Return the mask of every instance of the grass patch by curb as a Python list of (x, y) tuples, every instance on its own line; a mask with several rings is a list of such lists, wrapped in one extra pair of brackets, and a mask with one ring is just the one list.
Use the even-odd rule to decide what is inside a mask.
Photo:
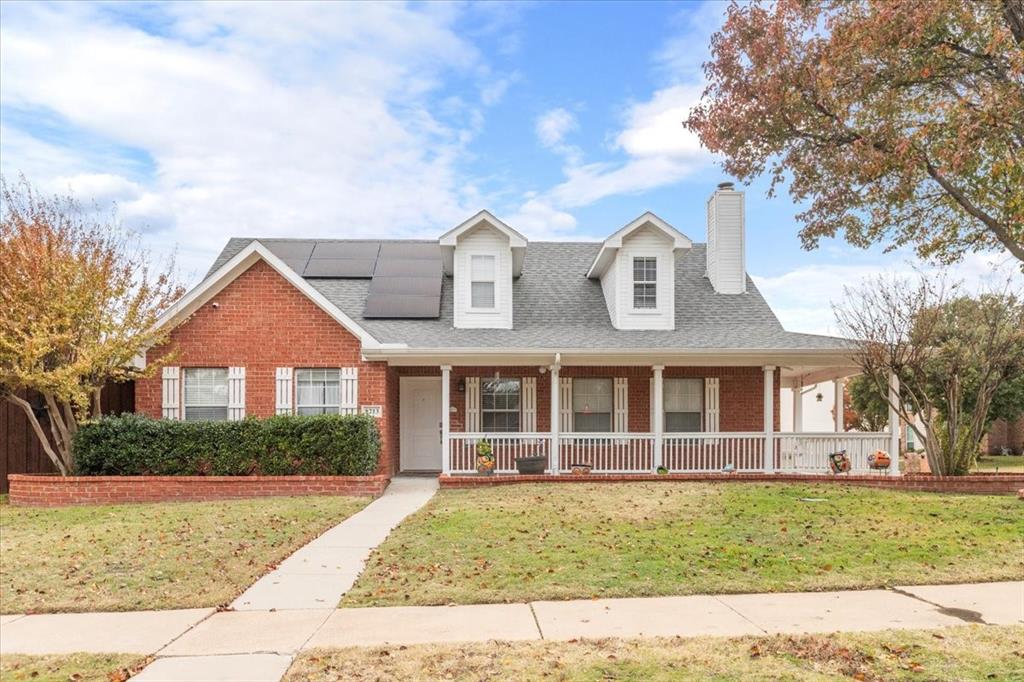
[(380, 606), (416, 604), (523, 602), (532, 600), (867, 588), (891, 585), (1017, 579), (1024, 571), (1024, 514), (1013, 496), (961, 496), (811, 484), (622, 483), (563, 486), (525, 485), (490, 489), (441, 491), (426, 507), (404, 521), (371, 556), (366, 569), (342, 602), (342, 606)]
[(25, 681), (42, 682), (123, 682), (139, 672), (150, 661), (147, 657), (136, 654), (79, 654), (35, 656), (23, 655), (8, 655), (0, 656), (0, 678), (7, 682)]
[(509, 679), (522, 680), (544, 679), (589, 682), (612, 680), (662, 681), (697, 680), (862, 680), (870, 682), (897, 680), (1020, 680), (1024, 674), (1024, 626), (983, 626), (979, 625), (940, 629), (813, 635), (728, 638), (716, 637), (659, 639), (508, 642), (354, 648), (305, 652), (297, 659), (285, 677), (285, 682), (361, 681), (395, 679), (412, 681), (443, 680), (467, 681)]
[(322, 497), (283, 497), (211, 502), (193, 502), (37, 509), (0, 506), (0, 607), (4, 613), (106, 611), (206, 607), (228, 603), (273, 566), (314, 537), (364, 507), (370, 498), (326, 496)]

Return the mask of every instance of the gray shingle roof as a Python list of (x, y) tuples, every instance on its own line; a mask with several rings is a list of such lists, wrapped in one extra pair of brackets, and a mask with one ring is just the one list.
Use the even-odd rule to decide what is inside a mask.
[[(452, 278), (444, 277), (439, 319), (367, 319), (362, 316), (370, 279), (306, 279), (309, 283), (382, 343), (405, 343), (411, 348), (446, 348), (631, 349), (816, 350), (843, 349), (846, 342), (839, 338), (785, 331), (749, 276), (746, 294), (726, 295), (716, 293), (705, 275), (706, 244), (696, 244), (676, 259), (676, 329), (663, 331), (616, 330), (611, 324), (600, 283), (584, 276), (602, 244), (575, 242), (529, 242), (522, 274), (513, 284), (514, 329), (454, 329), (453, 320)], [(232, 238), (211, 267), (209, 275), (251, 242), (252, 238)], [(259, 239), (272, 253), (286, 252), (295, 240)], [(344, 243), (359, 240), (317, 240)]]

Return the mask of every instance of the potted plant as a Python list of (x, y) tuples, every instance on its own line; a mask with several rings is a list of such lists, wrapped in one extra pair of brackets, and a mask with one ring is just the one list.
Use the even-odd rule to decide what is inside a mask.
[(485, 475), (490, 475), (494, 473), (496, 466), (496, 459), (494, 455), (492, 446), (488, 440), (482, 439), (476, 444), (476, 452), (477, 456), (476, 463), (477, 473)]
[(663, 465), (657, 467), (656, 472), (657, 474), (662, 475), (666, 475), (670, 472), (669, 471), (667, 467)]
[(548, 458), (544, 455), (533, 455), (514, 459), (519, 474), (543, 474), (545, 470)]

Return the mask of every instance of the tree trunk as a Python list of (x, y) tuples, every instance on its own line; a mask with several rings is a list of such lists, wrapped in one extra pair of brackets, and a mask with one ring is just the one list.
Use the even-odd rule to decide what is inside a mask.
[(68, 476), (70, 459), (69, 452), (60, 452), (51, 444), (32, 407), (27, 401), (13, 394), (6, 394), (6, 399), (22, 408), (45, 452), (62, 476)]

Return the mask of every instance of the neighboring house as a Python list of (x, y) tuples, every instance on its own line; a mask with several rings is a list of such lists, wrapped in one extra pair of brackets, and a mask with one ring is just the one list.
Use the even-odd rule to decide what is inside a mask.
[(981, 451), (990, 454), (999, 454), (1006, 452), (1019, 455), (1024, 454), (1024, 415), (1012, 421), (1003, 419), (997, 420), (993, 423), (988, 433), (982, 442)]
[(541, 453), (556, 474), (580, 461), (599, 471), (649, 471), (661, 464), (678, 471), (765, 470), (824, 471), (826, 453), (845, 448), (853, 455), (855, 468), (865, 468), (867, 453), (890, 447), (890, 434), (780, 434), (780, 388), (807, 385), (854, 373), (846, 343), (838, 338), (786, 332), (746, 273), (744, 195), (725, 182), (708, 198), (706, 214), (686, 217), (686, 230), (706, 221), (707, 244), (697, 243), (653, 213), (645, 213), (601, 242), (533, 242), (485, 210), (433, 240), (231, 239), (205, 278), (160, 321), (173, 328), (169, 347), (150, 349), (146, 359), (152, 363), (174, 346), (178, 358), (154, 378), (137, 382), (137, 410), (170, 419), (238, 419), (248, 416), (365, 412), (379, 417), (383, 443), (381, 471), (473, 471), (476, 443), (486, 436), (494, 446), (500, 470), (513, 470), (515, 456)]

